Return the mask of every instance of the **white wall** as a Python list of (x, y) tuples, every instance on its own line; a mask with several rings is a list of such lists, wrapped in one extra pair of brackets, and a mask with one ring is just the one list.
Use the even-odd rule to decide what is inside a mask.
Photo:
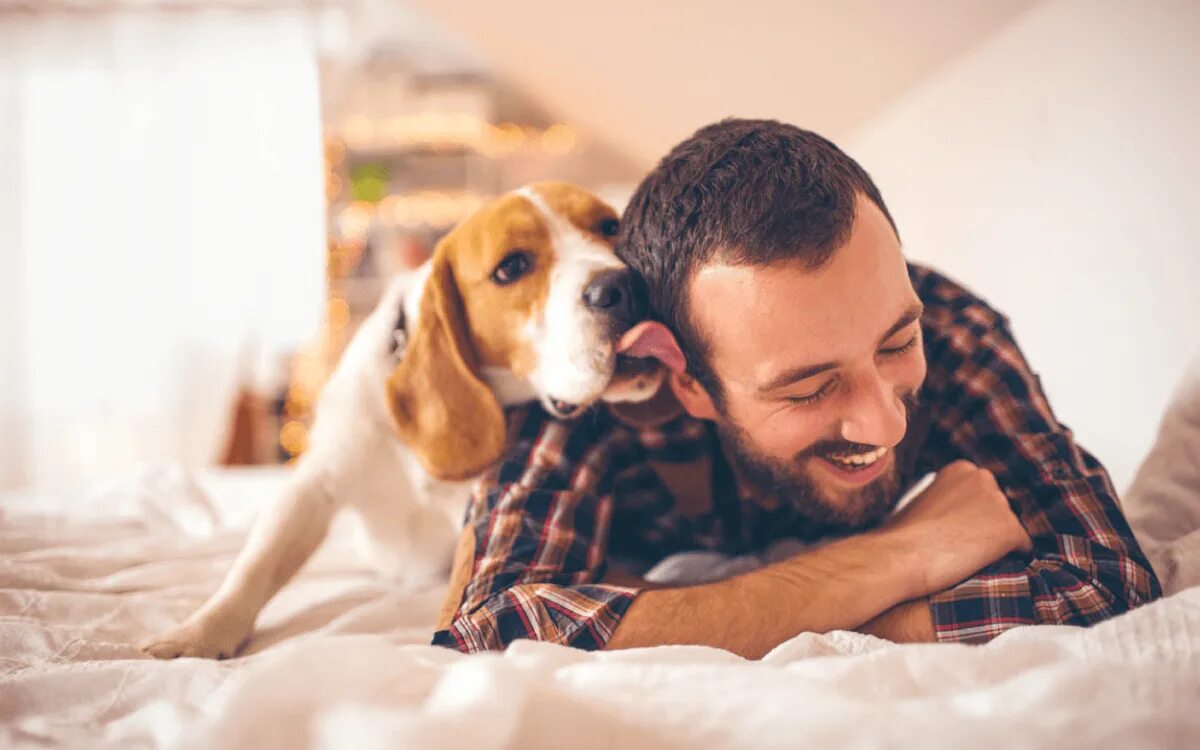
[(932, 78), (841, 144), (874, 175), (896, 219), (908, 253), (963, 281), (1011, 317), (1019, 342), (1042, 379), (1058, 416), (1109, 468), (1119, 489), (1124, 487), (1150, 444), (1165, 402), (1191, 354), (1200, 348), (1200, 3), (1057, 0), (1037, 6)]
[[(1039, 0), (653, 0), (607, 0), (597, 3), (564, 3), (559, 0), (407, 0), (467, 40), (495, 73), (551, 114), (590, 133), (648, 170), (675, 144), (705, 124), (731, 115), (769, 117), (800, 123), (839, 141), (861, 118), (870, 116), (951, 58), (962, 53)], [(387, 6), (393, 0), (365, 0), (367, 4)], [(380, 14), (378, 27), (387, 28), (387, 16)]]

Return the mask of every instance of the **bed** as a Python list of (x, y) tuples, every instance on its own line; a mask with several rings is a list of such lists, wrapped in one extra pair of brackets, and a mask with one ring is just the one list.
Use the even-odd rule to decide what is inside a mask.
[(378, 580), (353, 552), (345, 522), (291, 586), (268, 605), (244, 654), (229, 661), (147, 659), (133, 644), (185, 617), (214, 589), (231, 563), (255, 510), (286, 479), (286, 470), (214, 470), (196, 473), (170, 467), (149, 468), (113, 479), (84, 493), (9, 495), (0, 507), (0, 746), (213, 748), (578, 747), (1045, 747), (1049, 746), (1200, 747), (1200, 367), (1193, 367), (1164, 419), (1162, 433), (1122, 501), (1169, 594), (1164, 599), (1090, 629), (1047, 627), (1012, 630), (986, 646), (900, 645), (849, 632), (799, 635), (755, 663), (709, 647), (669, 647), (593, 654), (542, 643), (519, 642), (504, 653), (468, 657), (427, 644), (442, 592), (439, 580), (398, 585)]

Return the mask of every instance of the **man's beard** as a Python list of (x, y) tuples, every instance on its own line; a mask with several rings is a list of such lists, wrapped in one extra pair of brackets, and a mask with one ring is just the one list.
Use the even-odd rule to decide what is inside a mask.
[[(750, 481), (757, 492), (773, 496), (781, 503), (791, 505), (809, 519), (819, 524), (846, 530), (856, 530), (875, 525), (888, 515), (900, 500), (899, 471), (894, 454), (878, 460), (892, 460), (892, 464), (884, 474), (867, 485), (841, 494), (838, 499), (831, 498), (822, 492), (819, 485), (802, 467), (813, 458), (868, 452), (880, 447), (840, 440), (820, 441), (785, 461), (771, 458), (758, 449), (743, 429), (727, 419), (717, 422), (717, 428), (726, 449), (745, 480)], [(914, 392), (902, 397), (906, 412), (906, 421), (910, 421), (918, 408), (918, 398)]]

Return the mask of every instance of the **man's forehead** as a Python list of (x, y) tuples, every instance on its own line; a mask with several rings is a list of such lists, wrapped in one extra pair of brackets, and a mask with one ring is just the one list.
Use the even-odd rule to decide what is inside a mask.
[(763, 265), (732, 265), (714, 262), (697, 270), (689, 285), (689, 305), (694, 322), (709, 343), (714, 368), (721, 376), (753, 386), (759, 379), (787, 367), (857, 355), (865, 347), (870, 347), (916, 300), (895, 234), (857, 233), (820, 268), (813, 270), (796, 260)]
[(768, 343), (774, 350), (781, 346), (791, 349), (796, 342), (812, 341), (847, 319), (839, 310), (838, 298), (845, 296), (814, 279), (813, 273), (800, 264), (793, 262), (760, 266), (712, 264), (701, 269), (694, 275), (690, 288), (692, 316), (712, 345), (722, 353), (745, 359), (752, 354), (761, 359), (763, 343)]

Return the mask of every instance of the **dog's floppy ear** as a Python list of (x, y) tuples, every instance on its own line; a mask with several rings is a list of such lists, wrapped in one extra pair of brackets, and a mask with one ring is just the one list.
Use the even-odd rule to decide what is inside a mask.
[(417, 324), (410, 334), (401, 360), (387, 381), (388, 402), (398, 432), (432, 477), (444, 480), (463, 480), (478, 474), (502, 456), (506, 441), (506, 425), (502, 409), (490, 388), (479, 376), (477, 357), (468, 334), (462, 302), (445, 247), (439, 247), (432, 262), (432, 271), (422, 293)]

